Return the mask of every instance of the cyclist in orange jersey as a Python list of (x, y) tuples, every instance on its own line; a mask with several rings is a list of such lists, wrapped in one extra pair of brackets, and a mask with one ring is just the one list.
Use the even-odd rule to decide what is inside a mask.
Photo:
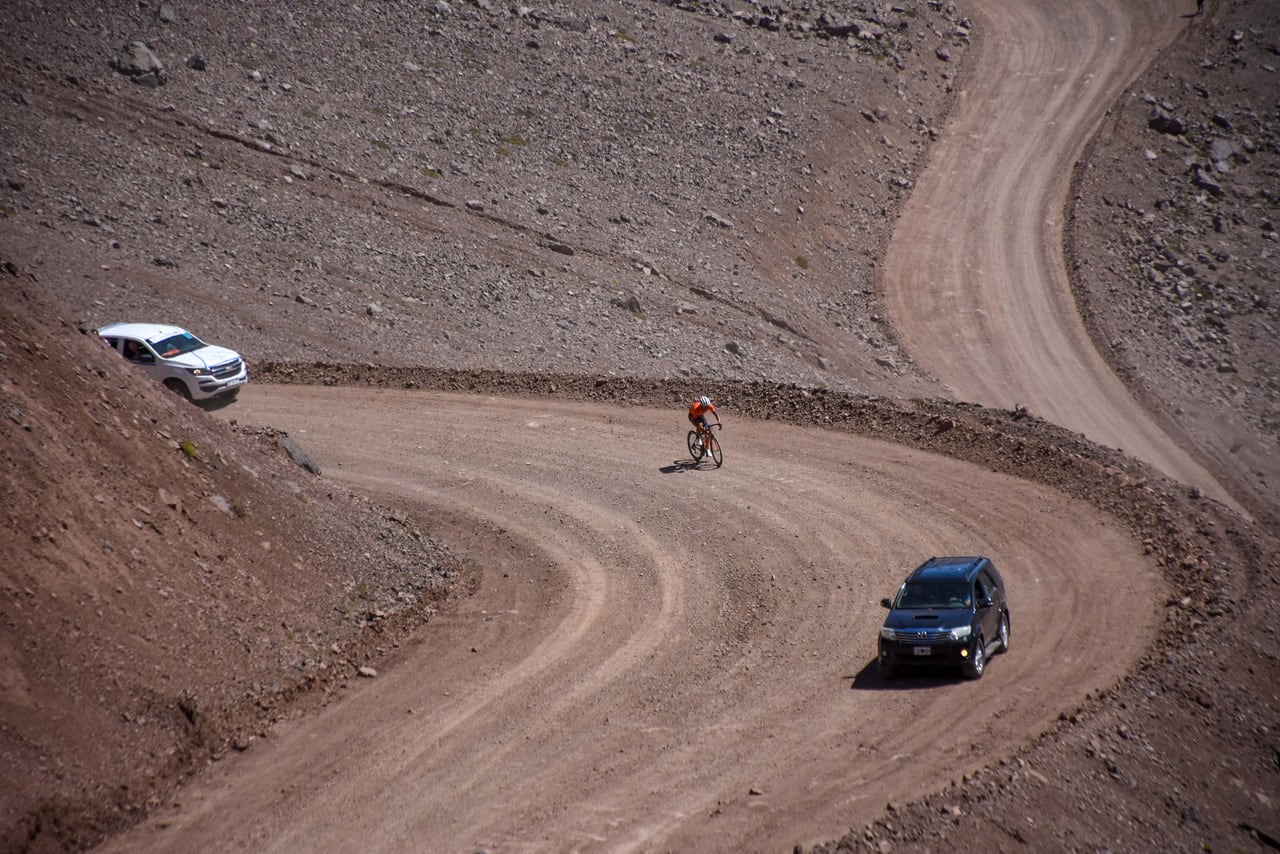
[(715, 416), (715, 422), (718, 427), (721, 423), (717, 412), (710, 398), (704, 395), (694, 402), (689, 409), (688, 418), (699, 432), (700, 441), (705, 450), (706, 440), (704, 434), (710, 433), (710, 423), (708, 419), (708, 414)]

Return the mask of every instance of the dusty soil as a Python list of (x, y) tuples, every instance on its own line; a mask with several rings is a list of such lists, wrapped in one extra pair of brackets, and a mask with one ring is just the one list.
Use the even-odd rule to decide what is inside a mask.
[[(6, 6), (3, 58), (0, 316), (3, 588), (0, 729), (5, 848), (302, 847), (435, 844), (445, 849), (999, 847), (1144, 849), (1274, 845), (1277, 742), (1274, 264), (1276, 20), (1266, 3), (1209, 3), (1204, 18), (1174, 19), (1154, 4), (1085, 3), (1067, 23), (987, 0), (967, 12), (946, 4), (743, 7), (716, 4), (337, 6)], [(978, 684), (926, 678), (890, 688), (870, 675), (879, 598), (928, 553), (981, 550), (999, 559), (1015, 598), (1014, 648)], [(159, 393), (95, 342), (94, 326), (143, 316), (177, 322), (249, 356), (255, 381), (239, 400), (203, 411)], [(680, 462), (681, 406), (709, 390), (729, 420), (725, 469), (698, 471)], [(979, 365), (965, 330), (920, 332), (920, 322), (964, 313), (930, 306), (953, 283), (967, 295), (1000, 364)], [(148, 41), (165, 70), (132, 78), (110, 67), (131, 40)], [(1039, 109), (1048, 114), (1012, 182), (1007, 151)], [(909, 269), (930, 243), (964, 247), (965, 265)], [(1083, 383), (1043, 369), (1057, 362), (1092, 364)], [(944, 178), (974, 166), (961, 206)], [(1184, 130), (1149, 123), (1152, 107), (1182, 116)], [(1129, 180), (1135, 150), (1161, 179)], [(1215, 157), (1170, 169), (1177, 146)], [(1174, 334), (1138, 334), (1146, 317), (1165, 317)], [(1092, 347), (1128, 382), (1112, 386)]]
[(44, 286), (6, 272), (3, 361), (3, 560), (3, 782), (6, 849), (81, 848), (133, 822), (179, 781), (228, 750), (246, 749), (280, 714), (317, 705), (362, 667), (387, 654), (453, 592), (465, 592), (467, 575), (454, 557), (422, 532), (401, 509), (376, 504), (298, 469), (269, 436), (233, 436), (204, 412), (139, 379), (121, 360), (63, 319), (65, 308), (43, 296)]
[(1250, 93), (1274, 90), (1280, 63), (1280, 10), (1264, 4), (1207, 4), (1208, 15), (1194, 20), (1156, 67), (1133, 83), (1112, 107), (1073, 175), (1068, 227), (1073, 285), (1098, 350), (1163, 425), (1170, 425), (1231, 484), (1233, 494), (1273, 501), (1280, 478), (1280, 377), (1276, 343), (1280, 337), (1280, 135), (1274, 98), (1254, 98)]
[(1004, 408), (1019, 407), (1148, 461), (1176, 479), (1199, 486), (1219, 500), (1229, 500), (1227, 492), (1149, 417), (1094, 349), (1074, 307), (1062, 257), (1060, 226), (1071, 167), (1100, 117), (1126, 83), (1185, 25), (1160, 2), (1130, 4), (1121, 15), (1110, 3), (1084, 3), (1010, 14), (1006, 3), (977, 3), (980, 45), (945, 134), (932, 151), (932, 165), (915, 190), (895, 233), (885, 279), (891, 319), (925, 370), (945, 383), (958, 398)]
[[(1081, 500), (977, 466), (861, 437), (737, 417), (722, 434), (728, 460), (722, 470), (688, 465), (678, 410), (375, 389), (259, 386), (245, 393), (233, 413), (243, 423), (280, 426), (305, 444), (333, 478), (415, 508), (446, 541), (460, 542), (455, 530), (508, 532), (479, 577), (476, 596), (420, 633), (418, 644), (397, 656), (391, 679), (277, 735), (184, 791), (181, 806), (119, 841), (122, 849), (404, 848), (426, 839), (438, 850), (570, 850), (576, 847), (781, 850), (879, 815), (886, 799), (904, 799), (934, 788), (939, 767), (956, 780), (993, 760), (983, 743), (1010, 745), (1053, 724), (1058, 712), (1113, 684), (1143, 650), (1157, 618), (1159, 575), (1122, 526)], [(880, 596), (890, 595), (917, 554), (960, 549), (989, 554), (1012, 574), (1018, 655), (998, 658), (980, 684), (947, 678), (887, 687), (873, 673)], [(917, 497), (941, 492), (967, 498), (944, 507)], [(1121, 640), (1111, 636), (1117, 622), (1130, 627)], [(953, 729), (965, 737), (938, 739), (938, 732)]]

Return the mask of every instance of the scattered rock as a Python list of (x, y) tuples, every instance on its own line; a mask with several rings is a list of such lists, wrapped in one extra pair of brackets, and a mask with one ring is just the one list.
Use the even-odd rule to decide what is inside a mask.
[(295, 440), (286, 435), (279, 440), (281, 446), (294, 463), (305, 470), (316, 476), (321, 476), (321, 471), (318, 465), (302, 448)]
[(112, 62), (112, 67), (118, 72), (127, 76), (140, 85), (152, 87), (166, 83), (163, 64), (146, 43), (139, 41), (133, 41), (125, 45)]
[(611, 304), (624, 309), (634, 314), (639, 314), (641, 311), (641, 304), (637, 296), (633, 294), (628, 294), (623, 297), (615, 297), (610, 300)]
[(1192, 183), (1197, 187), (1206, 190), (1215, 196), (1221, 196), (1223, 193), (1223, 188), (1201, 165), (1196, 165), (1192, 167)]
[(1149, 127), (1161, 133), (1177, 136), (1180, 136), (1186, 132), (1186, 125), (1180, 120), (1159, 107), (1156, 107), (1152, 112), (1148, 122)]

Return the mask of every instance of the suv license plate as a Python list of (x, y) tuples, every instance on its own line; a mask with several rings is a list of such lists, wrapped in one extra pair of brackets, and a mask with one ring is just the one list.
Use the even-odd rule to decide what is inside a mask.
[(918, 647), (914, 648), (914, 655), (919, 656), (931, 656), (932, 651), (931, 647), (924, 646), (926, 647)]

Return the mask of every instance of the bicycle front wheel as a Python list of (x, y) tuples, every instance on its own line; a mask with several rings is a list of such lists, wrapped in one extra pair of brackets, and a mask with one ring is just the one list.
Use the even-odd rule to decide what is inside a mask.
[(700, 461), (703, 451), (696, 431), (689, 430), (687, 440), (688, 448), (691, 458), (696, 462)]
[(714, 435), (708, 436), (708, 449), (716, 467), (719, 468), (722, 464), (723, 460), (723, 456), (720, 444)]

